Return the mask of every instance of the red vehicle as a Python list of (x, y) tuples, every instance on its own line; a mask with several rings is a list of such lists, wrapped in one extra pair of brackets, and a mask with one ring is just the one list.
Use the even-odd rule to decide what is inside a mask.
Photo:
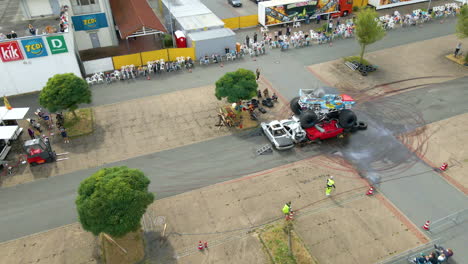
[(331, 138), (336, 137), (344, 133), (344, 128), (340, 127), (337, 120), (333, 119), (329, 121), (324, 121), (309, 128), (305, 129), (308, 139), (312, 141), (328, 139)]
[(27, 154), (27, 162), (32, 166), (57, 161), (57, 155), (52, 149), (48, 138), (44, 139), (40, 138), (30, 140), (26, 141), (24, 145), (24, 149)]

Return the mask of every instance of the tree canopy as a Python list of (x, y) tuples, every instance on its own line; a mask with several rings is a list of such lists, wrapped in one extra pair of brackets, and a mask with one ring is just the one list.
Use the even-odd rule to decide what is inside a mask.
[(456, 27), (456, 32), (458, 37), (461, 38), (467, 38), (468, 36), (468, 5), (463, 5), (460, 10), (460, 12), (458, 15), (458, 17)]
[(370, 8), (363, 8), (358, 12), (357, 17), (355, 23), (355, 34), (356, 38), (360, 45), (361, 49), (360, 57), (361, 63), (363, 58), (366, 46), (372, 44), (381, 39), (385, 36), (386, 32), (377, 19), (378, 13), (374, 10)]
[(150, 181), (140, 170), (124, 167), (119, 167), (105, 168), (98, 171), (83, 181), (82, 181), (78, 190), (78, 196), (75, 202), (76, 204), (80, 222), (84, 229), (91, 232), (95, 235), (103, 232), (116, 237), (121, 237), (130, 232), (137, 231), (140, 227), (140, 221), (147, 208), (154, 200), (154, 195), (148, 191), (148, 186)]
[(68, 73), (64, 74), (57, 74), (48, 79), (46, 86), (40, 91), (39, 100), (40, 105), (46, 108), (51, 112), (55, 112), (59, 111), (68, 110), (73, 112), (77, 109), (79, 104), (84, 103), (91, 103), (91, 92), (86, 81), (72, 73)]
[(216, 86), (215, 95), (219, 101), (223, 98), (227, 98), (227, 101), (231, 103), (237, 102), (240, 100), (249, 100), (256, 95), (258, 85), (256, 81), (256, 77), (253, 71), (247, 70), (241, 68), (234, 72), (228, 72), (217, 81)]

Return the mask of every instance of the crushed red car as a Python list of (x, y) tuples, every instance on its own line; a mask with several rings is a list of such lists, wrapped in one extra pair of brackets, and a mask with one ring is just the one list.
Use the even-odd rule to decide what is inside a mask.
[(344, 128), (340, 127), (337, 120), (333, 119), (329, 121), (324, 121), (317, 124), (309, 128), (305, 129), (308, 139), (312, 141), (328, 139), (329, 138), (337, 137), (339, 135), (344, 133)]

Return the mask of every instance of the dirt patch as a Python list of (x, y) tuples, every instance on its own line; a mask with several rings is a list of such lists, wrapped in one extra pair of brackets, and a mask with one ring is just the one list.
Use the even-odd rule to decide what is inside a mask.
[(445, 172), (439, 171), (444, 178), (457, 188), (468, 195), (468, 179), (466, 176), (466, 168), (468, 165), (468, 140), (465, 138), (468, 133), (468, 125), (466, 121), (468, 118), (468, 114), (463, 114), (432, 123), (398, 138), (427, 163), (435, 169), (439, 168), (444, 162), (448, 164), (448, 168)]
[(64, 126), (67, 131), (68, 137), (73, 138), (77, 137), (92, 134), (94, 125), (93, 122), (93, 112), (91, 108), (85, 108), (83, 109), (79, 109), (75, 111), (77, 116), (76, 118), (71, 112), (65, 113), (64, 117), (65, 121)]
[(87, 264), (100, 263), (100, 261), (97, 238), (90, 233), (83, 230), (79, 223), (69, 225), (50, 230), (11, 241), (0, 243), (0, 247), (1, 263), (12, 263), (25, 264), (36, 263), (59, 264), (67, 263), (80, 264)]
[[(462, 67), (456, 65), (445, 59), (445, 55), (452, 52), (451, 47), (454, 47), (459, 41), (454, 34), (442, 37), (367, 53), (364, 57), (372, 64), (378, 66), (378, 70), (365, 77), (347, 67), (342, 59), (309, 66), (308, 69), (323, 82), (330, 86), (335, 87), (354, 96), (358, 100), (367, 100), (371, 97), (390, 95), (400, 92), (423, 87), (429, 84), (442, 82), (468, 75), (468, 71)], [(468, 45), (467, 40), (464, 45)]]
[(275, 263), (282, 263), (286, 264), (290, 263), (299, 264), (315, 264), (317, 263), (312, 257), (307, 250), (303, 244), (301, 240), (293, 230), (291, 230), (291, 239), (292, 255), (289, 254), (289, 240), (287, 232), (287, 226), (284, 222), (274, 225), (268, 226), (261, 232), (259, 236), (262, 240), (263, 245), (265, 246), (270, 255), (273, 259)]
[(101, 234), (100, 239), (103, 251), (103, 258), (105, 259), (105, 263), (114, 264), (121, 264), (136, 263), (140, 261), (144, 258), (144, 242), (141, 230), (136, 232), (131, 232), (120, 238), (112, 237)]

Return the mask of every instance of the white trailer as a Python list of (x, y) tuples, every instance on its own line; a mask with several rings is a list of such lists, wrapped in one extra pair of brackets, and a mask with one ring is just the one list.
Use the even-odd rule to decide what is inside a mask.
[(422, 2), (426, 2), (429, 0), (368, 0), (368, 4), (375, 7), (376, 9), (377, 10), (399, 6), (405, 5), (418, 3)]

